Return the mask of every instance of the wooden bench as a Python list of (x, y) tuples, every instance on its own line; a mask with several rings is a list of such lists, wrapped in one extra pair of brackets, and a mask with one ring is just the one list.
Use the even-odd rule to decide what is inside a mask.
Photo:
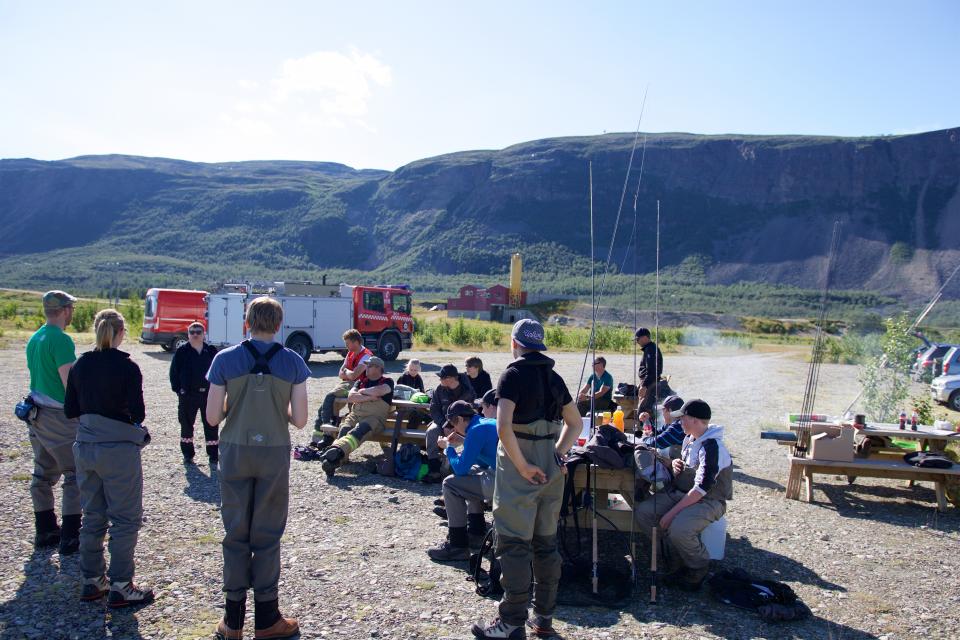
[[(418, 413), (427, 416), (427, 424), (429, 424), (429, 405), (399, 400), (395, 400), (392, 404), (394, 409), (385, 421), (385, 429), (382, 433), (371, 435), (369, 440), (390, 446), (393, 442), (393, 437), (399, 421), (401, 424), (400, 431), (397, 437), (397, 442), (403, 443), (408, 442), (423, 446), (426, 438), (426, 429), (409, 429), (405, 426), (413, 414)], [(347, 400), (338, 398), (334, 404), (334, 408), (336, 419), (336, 424), (330, 425), (323, 425), (321, 429), (325, 435), (330, 435), (337, 437), (339, 433), (340, 411), (347, 406)]]
[(941, 513), (947, 509), (946, 486), (948, 482), (960, 479), (960, 464), (947, 469), (924, 468), (912, 466), (901, 460), (893, 460), (889, 458), (865, 459), (856, 459), (852, 461), (834, 461), (800, 458), (788, 455), (790, 467), (790, 478), (787, 484), (788, 488), (795, 485), (796, 489), (791, 495), (790, 491), (784, 496), (788, 499), (800, 500), (800, 489), (799, 476), (804, 479), (804, 500), (812, 503), (812, 491), (813, 475), (818, 474), (848, 476), (930, 481), (934, 482), (938, 509)]

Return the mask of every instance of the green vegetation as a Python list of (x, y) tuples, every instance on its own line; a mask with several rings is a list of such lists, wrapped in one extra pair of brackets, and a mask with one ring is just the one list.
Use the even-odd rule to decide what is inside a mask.
[(896, 264), (903, 264), (909, 262), (913, 257), (914, 251), (913, 247), (905, 242), (899, 241), (891, 245), (890, 254), (891, 261), (892, 261)]
[(907, 372), (912, 360), (912, 348), (917, 340), (905, 332), (911, 323), (904, 314), (885, 321), (886, 331), (880, 340), (882, 354), (869, 358), (860, 371), (859, 380), (863, 388), (863, 405), (866, 409), (865, 413), (869, 419), (884, 422), (892, 422), (903, 407), (903, 401), (907, 399), (909, 388)]

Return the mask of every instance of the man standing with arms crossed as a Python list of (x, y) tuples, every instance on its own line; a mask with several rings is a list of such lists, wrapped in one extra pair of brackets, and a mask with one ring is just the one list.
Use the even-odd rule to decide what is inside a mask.
[[(582, 420), (563, 380), (553, 369), (554, 361), (540, 353), (546, 350), (542, 324), (525, 318), (513, 325), (511, 345), (514, 360), (502, 374), (497, 387), (497, 430), (499, 438), (493, 504), (494, 525), (496, 532), (495, 555), (501, 563), (501, 584), (505, 592), (499, 606), (499, 616), (487, 625), (475, 624), (472, 629), (475, 638), (519, 640), (526, 638), (525, 624), (538, 637), (555, 637), (552, 622), (561, 570), (561, 560), (557, 547), (557, 526), (563, 491), (563, 479), (560, 462), (581, 432)], [(534, 617), (527, 620), (531, 583), (535, 583), (533, 599)]]
[[(27, 343), (26, 352), (27, 363), (30, 374), (30, 394), (37, 407), (36, 417), (30, 422), (30, 440), (34, 456), (34, 470), (31, 485), (31, 494), (35, 516), (36, 533), (34, 543), (37, 548), (59, 545), (59, 554), (64, 555), (75, 553), (79, 548), (79, 532), (81, 520), (81, 506), (76, 477), (73, 447), (77, 435), (78, 421), (66, 418), (63, 408), (68, 373), (76, 360), (74, 341), (63, 331), (72, 320), (75, 298), (65, 292), (56, 290), (45, 293), (42, 300), (46, 322), (33, 335)], [(62, 474), (63, 478), (62, 493), (62, 527), (57, 526), (53, 489)]]
[(663, 367), (663, 356), (657, 344), (652, 341), (650, 329), (642, 326), (635, 331), (635, 340), (642, 350), (641, 363), (638, 370), (640, 386), (638, 390), (639, 398), (638, 414), (645, 411), (652, 414), (656, 403), (657, 386), (659, 382)]

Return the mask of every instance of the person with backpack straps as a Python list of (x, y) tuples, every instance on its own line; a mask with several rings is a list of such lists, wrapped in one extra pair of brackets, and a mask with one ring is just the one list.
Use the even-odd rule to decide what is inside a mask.
[(259, 640), (290, 638), (300, 632), (297, 619), (282, 617), (278, 605), (278, 585), (281, 567), (280, 544), (287, 520), (289, 499), (290, 438), (288, 423), (301, 430), (308, 420), (306, 382), (311, 372), (301, 357), (273, 340), (283, 320), (283, 309), (276, 300), (261, 296), (248, 305), (246, 321), (250, 329), (250, 339), (220, 352), (215, 356), (207, 376), (210, 386), (206, 411), (210, 425), (224, 424), (220, 432), (219, 479), (225, 535), (223, 539), (225, 614), (216, 627), (216, 636), (222, 640), (242, 639), (247, 592), (251, 587), (255, 593), (254, 639)]
[[(499, 436), (493, 504), (494, 527), (496, 535), (495, 554), (501, 565), (501, 585), (505, 591), (499, 604), (499, 616), (488, 624), (475, 624), (471, 631), (477, 639), (526, 639), (525, 624), (538, 637), (556, 636), (552, 623), (561, 571), (561, 561), (557, 544), (557, 524), (563, 493), (563, 480), (560, 459), (571, 448), (582, 429), (582, 419), (563, 379), (553, 369), (554, 361), (540, 353), (546, 350), (542, 324), (526, 318), (512, 326), (511, 349), (515, 359), (502, 374), (497, 387), (497, 431)], [(535, 585), (533, 597), (534, 617), (528, 620), (531, 583)]]

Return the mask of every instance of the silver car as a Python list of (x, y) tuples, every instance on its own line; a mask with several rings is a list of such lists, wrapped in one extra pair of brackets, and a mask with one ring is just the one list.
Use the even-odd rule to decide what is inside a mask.
[(945, 375), (934, 378), (930, 387), (932, 399), (937, 402), (945, 404), (950, 408), (956, 411), (960, 411), (960, 371), (957, 374)]

